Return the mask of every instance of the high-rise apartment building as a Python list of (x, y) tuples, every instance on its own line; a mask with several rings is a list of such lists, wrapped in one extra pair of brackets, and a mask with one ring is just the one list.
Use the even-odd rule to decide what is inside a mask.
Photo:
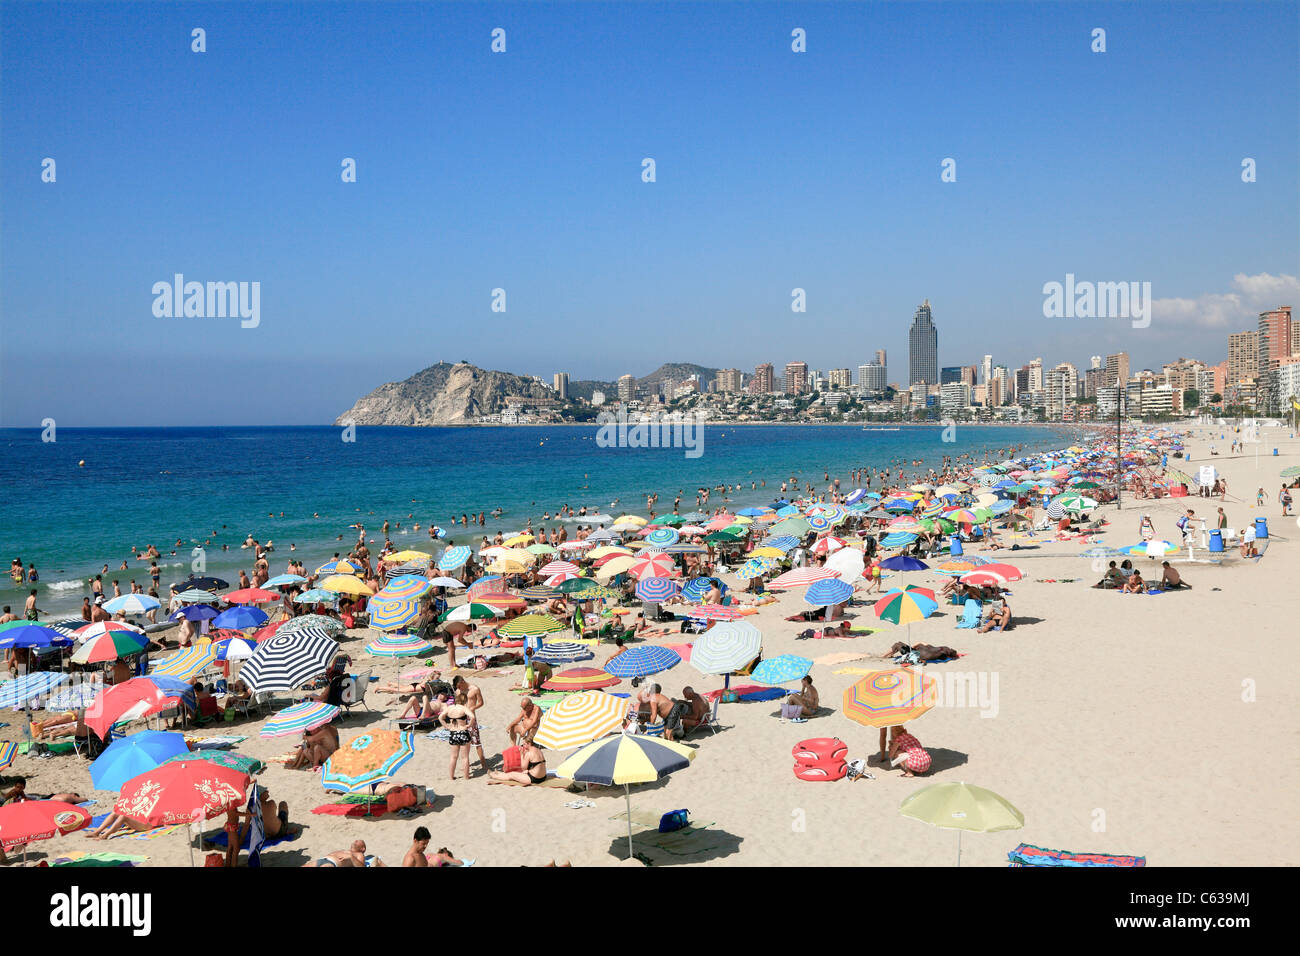
[(617, 388), (618, 398), (620, 402), (629, 402), (635, 399), (636, 395), (636, 378), (630, 374), (626, 374), (617, 379)]
[(1228, 365), (1227, 378), (1229, 385), (1244, 381), (1253, 381), (1259, 375), (1259, 336), (1257, 331), (1251, 330), (1228, 335)]
[(749, 385), (749, 393), (757, 395), (768, 394), (774, 391), (774, 369), (772, 363), (763, 363), (756, 366), (754, 373)]
[(553, 388), (556, 393), (557, 398), (564, 402), (568, 399), (569, 375), (564, 372), (556, 372), (553, 377)]
[(1118, 384), (1123, 385), (1127, 383), (1130, 372), (1129, 354), (1124, 352), (1106, 356), (1105, 365), (1106, 374), (1104, 381), (1105, 386), (1110, 386)]
[(739, 369), (727, 369), (719, 370), (716, 377), (716, 391), (721, 392), (737, 392), (741, 390), (743, 376)]
[(808, 392), (809, 372), (809, 367), (804, 361), (789, 362), (785, 367), (785, 393), (790, 394), (804, 394)]
[(839, 368), (827, 370), (827, 383), (830, 388), (842, 388), (846, 389), (852, 386), (852, 373), (850, 369), (846, 368)]
[[(876, 363), (859, 366), (859, 387), (865, 391), (877, 393), (885, 391), (887, 384), (887, 368), (883, 364)], [(877, 351), (877, 355), (883, 354)]]
[(909, 333), (909, 386), (923, 381), (928, 384), (939, 384), (938, 347), (938, 339), (937, 330), (934, 325), (930, 303), (927, 298), (916, 311)]

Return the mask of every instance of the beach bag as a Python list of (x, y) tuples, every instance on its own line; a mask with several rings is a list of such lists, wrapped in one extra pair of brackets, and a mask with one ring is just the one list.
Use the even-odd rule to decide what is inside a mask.
[(663, 814), (658, 826), (658, 832), (663, 833), (673, 832), (689, 826), (689, 811), (685, 809), (676, 809)]
[(405, 808), (417, 806), (417, 795), (414, 787), (407, 785), (390, 790), (387, 794), (387, 811), (392, 812)]
[(522, 771), (523, 767), (521, 748), (517, 746), (512, 746), (504, 749), (502, 754), (503, 764), (502, 770), (506, 773), (517, 772)]
[(204, 867), (224, 867), (225, 863), (224, 855), (218, 853), (208, 853), (205, 857)]

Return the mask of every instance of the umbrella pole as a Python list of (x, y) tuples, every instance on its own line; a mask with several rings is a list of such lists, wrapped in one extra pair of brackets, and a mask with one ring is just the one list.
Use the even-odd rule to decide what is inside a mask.
[(960, 868), (961, 852), (961, 829), (957, 829), (957, 867)]
[(628, 784), (625, 784), (625, 803), (627, 814), (628, 841), (629, 859), (633, 859), (633, 847), (632, 826), (630, 806), (630, 788)]

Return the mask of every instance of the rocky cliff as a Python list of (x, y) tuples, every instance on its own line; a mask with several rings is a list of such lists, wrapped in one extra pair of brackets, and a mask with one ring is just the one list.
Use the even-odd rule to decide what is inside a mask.
[(404, 381), (384, 384), (363, 397), (336, 419), (335, 425), (349, 419), (360, 425), (392, 425), (415, 426), (465, 424), (480, 416), (501, 411), (510, 399), (525, 398), (551, 399), (555, 395), (550, 389), (531, 378), (500, 371), (487, 370), (463, 363), (453, 364), (442, 362), (422, 370)]

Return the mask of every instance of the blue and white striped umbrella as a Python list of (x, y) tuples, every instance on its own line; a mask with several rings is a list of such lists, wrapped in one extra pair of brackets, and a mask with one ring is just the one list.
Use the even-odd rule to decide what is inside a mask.
[(804, 596), (805, 601), (813, 606), (822, 607), (838, 604), (851, 598), (853, 594), (853, 586), (847, 582), (837, 578), (825, 578), (814, 582), (806, 589)]
[(99, 683), (86, 682), (60, 689), (49, 696), (44, 703), (47, 710), (82, 710), (90, 706), (104, 687)]
[(534, 653), (533, 658), (550, 664), (569, 663), (592, 659), (595, 655), (587, 645), (575, 642), (544, 642), (540, 650)]
[(323, 615), (309, 614), (294, 618), (278, 628), (276, 635), (287, 635), (310, 629), (322, 631), (331, 637), (343, 634), (346, 628), (342, 621)]
[(762, 649), (762, 638), (758, 628), (746, 621), (725, 621), (715, 625), (693, 642), (690, 664), (704, 674), (728, 674), (742, 668), (759, 656)]
[(216, 655), (216, 660), (220, 661), (237, 660), (243, 660), (251, 658), (257, 647), (257, 642), (249, 639), (236, 637), (214, 641), (211, 646)]
[(437, 565), (440, 570), (448, 571), (460, 568), (472, 557), (472, 549), (467, 546), (455, 546), (444, 551), (440, 557)]
[(791, 505), (786, 505), (778, 509), (775, 512), (776, 517), (782, 519), (800, 514), (799, 509)]
[(894, 547), (907, 545), (913, 543), (917, 540), (918, 535), (908, 532), (891, 532), (883, 537), (880, 541), (880, 545), (884, 547)]
[(251, 691), (295, 690), (308, 681), (325, 673), (337, 654), (338, 645), (322, 628), (306, 627), (290, 632), (287, 625), (278, 630), (275, 635), (259, 644), (256, 652), (243, 666), (239, 676)]
[(669, 648), (647, 644), (626, 649), (609, 661), (605, 668), (606, 672), (614, 676), (628, 678), (648, 676), (670, 669), (681, 661), (681, 656)]
[(867, 491), (861, 487), (853, 491), (846, 499), (846, 504), (851, 505), (855, 504), (864, 499), (867, 495)]
[(294, 735), (320, 726), (332, 720), (339, 712), (339, 707), (316, 701), (305, 701), (280, 711), (268, 719), (259, 734), (263, 737), (274, 737)]
[(0, 684), (0, 709), (14, 708), (31, 700), (42, 696), (67, 679), (69, 675), (55, 672), (36, 672)]
[(697, 577), (686, 583), (682, 590), (683, 596), (692, 601), (701, 601), (716, 582), (723, 596), (727, 593), (728, 589), (726, 585), (718, 579), (710, 577)]
[(678, 540), (680, 536), (678, 531), (669, 527), (664, 527), (655, 529), (645, 534), (644, 540), (656, 546), (661, 546), (675, 544)]
[(106, 611), (111, 614), (124, 613), (137, 613), (142, 614), (160, 607), (162, 602), (146, 594), (125, 594), (106, 601), (103, 606)]
[(329, 591), (322, 588), (313, 588), (305, 591), (294, 598), (295, 603), (303, 604), (327, 603), (332, 604), (338, 601), (341, 595), (337, 592)]
[(1059, 499), (1054, 499), (1047, 505), (1046, 512), (1049, 518), (1058, 521), (1065, 516), (1065, 510)]
[(678, 584), (674, 579), (657, 576), (643, 579), (636, 584), (635, 595), (643, 601), (654, 602), (663, 602), (678, 592)]
[(789, 535), (780, 535), (767, 540), (763, 541), (763, 546), (768, 547), (772, 547), (782, 551), (787, 552), (794, 548), (799, 542), (796, 537)]
[(750, 675), (756, 682), (769, 685), (778, 685), (800, 680), (810, 672), (813, 662), (812, 660), (794, 655), (782, 655), (763, 660), (754, 669)]

